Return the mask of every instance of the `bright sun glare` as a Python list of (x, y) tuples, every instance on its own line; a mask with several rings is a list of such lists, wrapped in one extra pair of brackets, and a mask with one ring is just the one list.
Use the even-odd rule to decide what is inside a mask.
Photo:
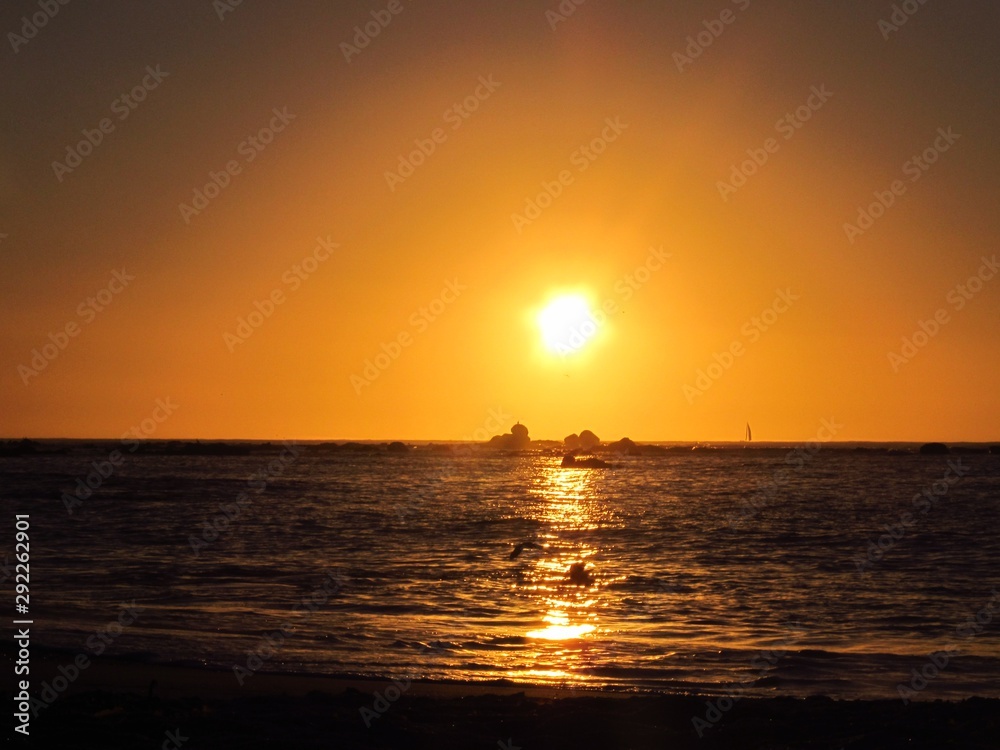
[(586, 300), (581, 295), (571, 294), (557, 297), (542, 310), (538, 317), (538, 322), (544, 344), (550, 351), (565, 355), (579, 351), (596, 333), (598, 327)]

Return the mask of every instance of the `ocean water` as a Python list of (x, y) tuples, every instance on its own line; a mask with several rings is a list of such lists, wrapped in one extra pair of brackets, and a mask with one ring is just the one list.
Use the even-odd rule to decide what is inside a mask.
[[(501, 455), (418, 450), (405, 455), (259, 446), (246, 456), (128, 455), (94, 493), (67, 511), (66, 493), (116, 446), (71, 446), (66, 454), (0, 457), (0, 504), (13, 532), (13, 513), (30, 513), (33, 645), (146, 660), (243, 670), (244, 681), (258, 671), (516, 682), (586, 688), (761, 695), (896, 697), (902, 683), (919, 699), (1000, 696), (1000, 454), (925, 456), (827, 446), (810, 453), (791, 448), (677, 451), (654, 456), (615, 456), (611, 470), (563, 469), (554, 451)], [(566, 572), (576, 561), (586, 564), (593, 583), (573, 585)], [(135, 600), (135, 621), (118, 628), (120, 605)], [(537, 543), (510, 559), (516, 542)]]

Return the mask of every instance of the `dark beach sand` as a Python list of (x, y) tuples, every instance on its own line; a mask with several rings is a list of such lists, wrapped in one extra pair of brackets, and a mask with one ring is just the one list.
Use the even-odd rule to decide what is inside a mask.
[[(901, 701), (835, 701), (825, 698), (742, 699), (699, 739), (690, 719), (705, 715), (705, 699), (691, 696), (635, 695), (519, 687), (415, 682), (367, 728), (360, 709), (373, 709), (376, 691), (381, 694), (393, 683), (320, 677), (256, 674), (240, 688), (232, 673), (98, 658), (56, 701), (31, 722), (32, 747), (75, 748), (171, 748), (167, 732), (180, 732), (185, 750), (201, 748), (261, 749), (266, 748), (521, 748), (608, 748), (709, 749), (720, 748), (868, 748), (886, 750), (898, 748), (1000, 748), (1000, 701), (974, 698), (959, 703), (921, 702), (904, 706)], [(73, 654), (32, 654), (32, 694), (56, 675), (58, 666), (72, 662)]]

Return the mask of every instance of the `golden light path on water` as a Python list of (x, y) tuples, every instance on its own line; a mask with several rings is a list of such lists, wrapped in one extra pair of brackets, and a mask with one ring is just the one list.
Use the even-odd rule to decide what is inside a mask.
[(611, 581), (596, 578), (590, 585), (575, 585), (568, 580), (567, 572), (573, 563), (588, 563), (599, 551), (588, 543), (574, 539), (575, 533), (595, 530), (606, 524), (608, 515), (596, 490), (596, 472), (590, 470), (564, 469), (555, 460), (535, 477), (529, 491), (536, 516), (547, 528), (537, 541), (543, 548), (535, 560), (526, 582), (518, 587), (538, 601), (540, 619), (538, 625), (525, 633), (526, 637), (538, 642), (533, 650), (529, 645), (528, 654), (522, 654), (521, 663), (536, 664), (534, 668), (515, 667), (507, 673), (511, 678), (549, 682), (587, 682), (579, 670), (592, 665), (589, 656), (593, 637), (600, 635), (601, 589)]

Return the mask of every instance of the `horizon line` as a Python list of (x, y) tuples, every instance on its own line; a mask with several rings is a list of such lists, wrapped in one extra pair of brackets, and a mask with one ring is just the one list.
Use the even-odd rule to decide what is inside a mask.
[[(23, 435), (18, 437), (0, 436), (1, 442), (36, 441), (90, 441), (115, 442), (136, 441), (145, 443), (164, 442), (262, 443), (269, 442), (322, 443), (386, 443), (399, 442), (412, 444), (427, 443), (471, 443), (488, 444), (490, 440), (475, 440), (464, 438), (302, 438), (276, 437), (229, 438), (209, 437), (102, 437), (98, 436), (84, 437), (36, 437)], [(932, 443), (967, 445), (989, 445), (1000, 444), (1000, 440), (937, 439), (929, 440), (895, 439), (867, 439), (818, 441), (813, 439), (776, 439), (747, 441), (738, 439), (655, 439), (651, 440), (632, 440), (638, 444), (680, 444), (684, 445), (711, 444), (730, 444), (746, 446), (817, 442), (826, 445), (851, 444), (906, 444), (921, 445)], [(530, 443), (564, 443), (564, 439), (532, 438)], [(629, 438), (620, 438), (616, 440), (601, 440), (597, 445), (605, 445)]]

